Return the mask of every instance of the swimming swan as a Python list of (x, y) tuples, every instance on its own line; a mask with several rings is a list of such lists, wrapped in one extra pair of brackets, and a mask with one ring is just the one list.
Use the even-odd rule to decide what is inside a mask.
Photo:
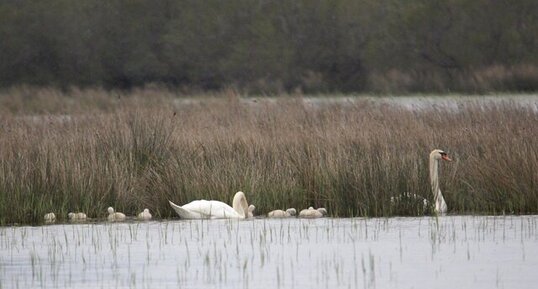
[(85, 220), (87, 219), (87, 215), (86, 214), (81, 212), (77, 213), (70, 212), (69, 214), (68, 212), (68, 218), (72, 221), (76, 221)]
[(151, 214), (147, 208), (145, 208), (142, 212), (137, 215), (137, 219), (142, 220), (148, 220), (152, 219), (152, 215)]
[(268, 213), (267, 217), (270, 218), (286, 218), (295, 216), (297, 212), (296, 211), (294, 208), (290, 208), (285, 211), (281, 210), (274, 210)]
[(301, 210), (299, 214), (299, 217), (302, 218), (320, 218), (327, 214), (327, 212), (325, 208), (321, 208), (315, 209), (313, 207), (309, 207), (308, 209)]
[(452, 161), (444, 151), (439, 149), (435, 149), (430, 153), (429, 160), (429, 167), (430, 179), (432, 190), (434, 197), (434, 205), (435, 205), (434, 209), (435, 213), (440, 214), (445, 214), (447, 211), (447, 205), (444, 199), (439, 186), (438, 168), (439, 164), (439, 160)]
[(109, 222), (110, 221), (121, 221), (126, 219), (126, 218), (125, 214), (119, 212), (115, 212), (113, 208), (109, 206), (107, 210), (109, 214), (107, 218)]
[(210, 200), (196, 200), (182, 206), (179, 206), (170, 201), (169, 202), (171, 206), (181, 218), (186, 219), (244, 219), (248, 217), (249, 207), (245, 196), (243, 192), (239, 191), (234, 196), (232, 204), (232, 207), (225, 203), (220, 201)]

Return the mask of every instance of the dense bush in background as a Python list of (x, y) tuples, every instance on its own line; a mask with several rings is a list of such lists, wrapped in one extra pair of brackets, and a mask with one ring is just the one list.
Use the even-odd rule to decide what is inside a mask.
[(513, 1), (469, 0), (409, 0), (319, 0), (277, 1), (255, 0), (208, 1), (144, 0), (71, 1), (66, 0), (31, 1), (0, 1), (0, 88), (23, 84), (60, 87), (91, 86), (110, 88), (130, 88), (151, 83), (189, 90), (196, 89), (220, 89), (232, 87), (256, 93), (346, 91), (410, 92), (419, 91), (529, 91), (538, 89), (538, 2), (529, 0)]

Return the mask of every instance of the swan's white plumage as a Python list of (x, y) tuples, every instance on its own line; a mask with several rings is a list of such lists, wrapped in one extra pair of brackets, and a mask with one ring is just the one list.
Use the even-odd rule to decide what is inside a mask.
[(137, 219), (142, 220), (148, 220), (152, 219), (152, 216), (150, 212), (149, 213), (149, 209), (145, 208), (142, 212), (137, 215)]
[(186, 219), (209, 219), (232, 218), (243, 219), (245, 218), (244, 214), (240, 214), (227, 204), (220, 201), (210, 200), (196, 200), (182, 206), (179, 206), (170, 201), (169, 202), (172, 207), (181, 218)]
[(115, 212), (113, 208), (109, 206), (107, 210), (109, 214), (107, 218), (110, 221), (121, 221), (126, 219), (126, 215), (120, 212)]
[(232, 203), (233, 207), (231, 207), (227, 204), (223, 202), (214, 200), (196, 200), (182, 206), (179, 206), (170, 201), (169, 202), (171, 206), (181, 218), (186, 219), (244, 219), (248, 217), (249, 207), (245, 196), (243, 192), (237, 192), (234, 197)]

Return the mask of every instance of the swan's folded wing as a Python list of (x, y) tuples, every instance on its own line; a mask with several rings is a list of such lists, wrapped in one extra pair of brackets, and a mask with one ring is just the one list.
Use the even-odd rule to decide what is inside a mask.
[(179, 216), (184, 219), (199, 219), (208, 218), (207, 216), (203, 216), (203, 215), (197, 212), (193, 211), (191, 211), (175, 204), (173, 202), (169, 201), (170, 205)]
[(169, 202), (172, 207), (181, 218), (188, 219), (219, 219), (242, 218), (233, 208), (223, 202), (211, 200), (212, 201), (202, 200), (196, 200), (182, 206), (179, 206), (170, 201)]
[(239, 214), (231, 207), (227, 204), (223, 202), (214, 200), (197, 200), (189, 203), (181, 207), (186, 209), (191, 212), (195, 212), (200, 215), (204, 218), (217, 219), (240, 218)]

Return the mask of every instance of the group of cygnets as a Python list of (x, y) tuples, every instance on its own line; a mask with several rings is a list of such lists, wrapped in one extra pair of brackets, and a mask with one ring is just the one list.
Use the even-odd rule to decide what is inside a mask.
[[(196, 200), (182, 206), (179, 206), (170, 201), (169, 202), (171, 206), (182, 219), (244, 219), (254, 217), (255, 205), (249, 205), (243, 192), (239, 191), (234, 196), (232, 206), (220, 201), (212, 200)], [(301, 210), (298, 215), (299, 218), (320, 218), (327, 215), (327, 210), (323, 208), (314, 209), (312, 206), (307, 209)], [(296, 216), (297, 212), (293, 207), (286, 210), (273, 210), (267, 214), (267, 218), (287, 218)], [(115, 212), (114, 208), (108, 207), (108, 215), (107, 220), (111, 222), (118, 221), (122, 221), (127, 219), (126, 215), (120, 212)], [(70, 221), (85, 221), (87, 218), (86, 214), (81, 212), (75, 213), (71, 212), (67, 215)], [(150, 220), (152, 217), (148, 209), (145, 209), (135, 217), (139, 220)], [(49, 213), (44, 216), (45, 222), (50, 223), (55, 222), (56, 218), (55, 213)]]
[[(321, 208), (315, 209), (312, 207), (307, 208), (309, 209), (304, 209), (300, 211), (298, 217), (303, 218), (319, 218), (323, 217), (327, 214), (327, 210), (325, 208)], [(267, 217), (270, 218), (285, 218), (294, 217), (298, 214), (295, 208), (290, 208), (285, 211), (283, 210), (274, 210), (268, 213)]]
[[(314, 209), (312, 206), (308, 208), (300, 211), (298, 217), (303, 218), (319, 218), (323, 217), (327, 214), (327, 210), (323, 208)], [(296, 217), (297, 213), (296, 208), (290, 208), (286, 210), (274, 210), (268, 213), (267, 216), (269, 218), (287, 218)], [(108, 213), (107, 220), (111, 222), (118, 221), (122, 221), (126, 220), (127, 216), (123, 213), (117, 212), (111, 207), (108, 207)], [(82, 212), (75, 213), (71, 212), (67, 214), (70, 221), (83, 221), (87, 220), (87, 215)], [(147, 208), (137, 215), (137, 220), (152, 220), (152, 215)], [(52, 212), (45, 214), (44, 218), (45, 222), (50, 223), (54, 223), (56, 220), (56, 214)], [(250, 218), (254, 217), (253, 210), (254, 212), (255, 206), (250, 204), (247, 217)]]
[[(115, 212), (114, 207), (108, 207), (107, 211), (108, 213), (107, 220), (111, 222), (118, 221), (123, 221), (127, 219), (127, 216), (123, 213), (119, 212)], [(68, 215), (69, 221), (85, 221), (88, 219), (86, 213), (80, 212), (75, 213), (71, 211)], [(146, 207), (142, 212), (138, 214), (136, 218), (139, 220), (148, 220), (152, 219), (152, 215)], [(46, 223), (53, 223), (56, 221), (56, 217), (55, 213), (51, 212), (44, 215), (44, 219)]]

